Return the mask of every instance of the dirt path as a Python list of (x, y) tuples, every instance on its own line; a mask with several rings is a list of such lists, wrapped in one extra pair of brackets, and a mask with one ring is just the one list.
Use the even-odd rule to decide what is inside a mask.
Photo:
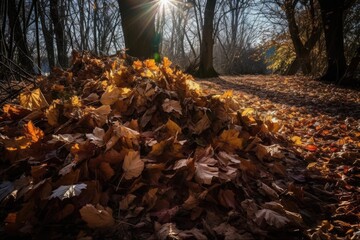
[(301, 77), (275, 76), (226, 76), (198, 81), (208, 93), (215, 94), (234, 89), (234, 95), (245, 108), (251, 107), (256, 110), (259, 115), (266, 115), (280, 120), (283, 126), (280, 132), (288, 141), (294, 144), (302, 157), (308, 162), (306, 178), (308, 185), (304, 187), (316, 197), (323, 210), (329, 213), (320, 217), (317, 228), (310, 230), (314, 236), (320, 236), (345, 237), (344, 233), (350, 234), (355, 231), (354, 239), (360, 239), (359, 223), (360, 217), (360, 113), (360, 91), (342, 88), (322, 83)]

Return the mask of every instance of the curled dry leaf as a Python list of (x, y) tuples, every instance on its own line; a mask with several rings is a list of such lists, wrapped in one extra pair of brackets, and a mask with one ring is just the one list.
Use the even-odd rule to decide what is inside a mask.
[(130, 151), (125, 157), (122, 168), (123, 168), (124, 173), (123, 177), (127, 180), (138, 177), (142, 172), (144, 168), (144, 163), (140, 158), (140, 153), (136, 151)]
[(87, 186), (85, 183), (83, 183), (79, 184), (62, 186), (61, 186), (53, 191), (52, 195), (48, 198), (50, 199), (58, 197), (60, 200), (64, 200), (64, 199), (73, 197), (77, 196), (81, 194), (82, 190), (87, 188)]
[(90, 228), (105, 228), (112, 227), (115, 223), (115, 221), (112, 215), (113, 212), (111, 208), (107, 207), (104, 207), (98, 204), (95, 206), (91, 204), (86, 205), (80, 209), (80, 213), (82, 220), (84, 220)]

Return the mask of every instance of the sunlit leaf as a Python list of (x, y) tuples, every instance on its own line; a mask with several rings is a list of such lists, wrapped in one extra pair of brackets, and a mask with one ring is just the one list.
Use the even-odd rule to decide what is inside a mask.
[(63, 199), (74, 197), (80, 195), (83, 189), (86, 189), (87, 185), (83, 183), (79, 184), (71, 185), (64, 186), (61, 186), (53, 191), (52, 195), (48, 198), (50, 199), (54, 198), (58, 198), (61, 200), (65, 200)]
[(40, 89), (39, 88), (32, 91), (29, 91), (21, 93), (19, 96), (20, 105), (24, 107), (32, 110), (37, 109), (41, 109), (45, 107), (48, 107), (49, 105), (47, 102)]
[(32, 142), (36, 143), (37, 142), (44, 137), (44, 133), (41, 129), (36, 127), (32, 122), (33, 121), (29, 121), (28, 123), (24, 125), (24, 132), (25, 136), (29, 138)]

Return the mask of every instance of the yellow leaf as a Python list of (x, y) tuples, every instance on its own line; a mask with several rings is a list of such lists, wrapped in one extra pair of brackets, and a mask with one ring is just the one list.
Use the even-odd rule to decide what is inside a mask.
[(47, 117), (49, 125), (55, 127), (59, 125), (58, 121), (59, 115), (59, 111), (57, 107), (59, 101), (57, 100), (56, 100), (48, 107), (50, 108), (46, 109), (45, 116)]
[(117, 86), (113, 85), (109, 85), (106, 90), (101, 97), (100, 102), (104, 105), (111, 105), (115, 103), (119, 98), (120, 94), (120, 91)]
[(246, 116), (251, 115), (256, 111), (252, 108), (245, 108), (241, 114), (242, 116)]
[(35, 125), (31, 122), (33, 121), (29, 121), (28, 123), (24, 125), (24, 128), (25, 136), (29, 138), (34, 143), (38, 142), (38, 141), (44, 137), (44, 134), (42, 130), (34, 126)]
[(229, 90), (225, 92), (221, 97), (222, 98), (232, 98), (233, 96), (233, 90)]
[(166, 68), (170, 67), (172, 63), (167, 57), (164, 57), (163, 60), (163, 66)]
[(226, 151), (231, 152), (232, 152), (243, 147), (243, 139), (239, 138), (239, 131), (234, 129), (229, 129), (231, 130), (224, 130), (221, 134), (217, 142), (216, 146)]
[(123, 175), (126, 180), (130, 180), (130, 179), (138, 177), (142, 172), (144, 168), (144, 163), (140, 158), (140, 153), (136, 151), (130, 151), (125, 157), (122, 168), (123, 168), (124, 174), (125, 175)]
[(295, 145), (301, 146), (302, 144), (301, 137), (297, 136), (293, 136), (291, 139)]
[(25, 92), (20, 94), (19, 97), (20, 105), (24, 107), (32, 110), (37, 109), (41, 109), (45, 107), (48, 107), (49, 105), (47, 102), (40, 89), (39, 88), (32, 91)]
[(71, 104), (73, 107), (81, 107), (82, 105), (81, 101), (78, 96), (74, 95), (76, 96), (73, 96), (70, 98)]
[(158, 68), (154, 59), (148, 59), (144, 61), (146, 68), (147, 68), (152, 71), (157, 71), (158, 69)]

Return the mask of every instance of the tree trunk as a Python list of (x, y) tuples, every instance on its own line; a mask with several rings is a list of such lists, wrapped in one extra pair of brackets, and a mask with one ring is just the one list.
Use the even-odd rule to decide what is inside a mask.
[(199, 78), (215, 77), (219, 75), (215, 70), (213, 66), (213, 47), (214, 43), (213, 32), (213, 26), (214, 16), (215, 12), (216, 0), (207, 0), (205, 9), (204, 18), (204, 24), (202, 34), (202, 40), (200, 48), (200, 59), (199, 68), (196, 74)]
[(58, 63), (61, 67), (65, 68), (68, 66), (67, 45), (65, 34), (65, 28), (62, 20), (59, 13), (60, 9), (61, 8), (58, 0), (50, 0), (50, 14), (52, 21), (54, 25), (54, 30), (56, 39), (56, 43), (58, 55)]
[[(33, 73), (34, 71), (30, 52), (28, 48), (28, 47), (25, 36), (23, 35), (23, 31), (22, 27), (25, 28), (25, 26), (21, 26), (20, 21), (20, 6), (23, 2), (21, 0), (18, 7), (15, 1), (13, 0), (9, 0), (8, 3), (8, 14), (10, 31), (15, 43), (15, 47), (19, 48), (18, 49), (18, 61), (20, 66), (24, 68), (24, 70), (28, 72), (29, 73)], [(8, 54), (9, 54), (9, 59), (13, 58), (12, 57), (12, 53), (13, 49), (11, 49)]]
[(328, 64), (326, 72), (322, 78), (323, 80), (336, 83), (341, 79), (345, 72), (347, 67), (344, 52), (343, 29), (343, 23), (344, 1), (340, 0), (319, 0), (321, 11), (323, 26), (325, 34), (325, 38), (327, 59), (327, 64)]
[(339, 82), (340, 85), (350, 85), (355, 84), (355, 81), (357, 77), (356, 75), (357, 73), (358, 67), (360, 63), (360, 47), (358, 47), (356, 52), (354, 56), (351, 60), (349, 65), (343, 77)]
[(128, 51), (127, 52), (130, 56), (137, 57), (141, 59), (149, 58), (153, 58), (154, 56), (156, 46), (154, 46), (155, 30), (155, 17), (156, 11), (155, 2), (152, 0), (118, 0), (122, 22), (123, 32), (124, 33), (125, 45)]
[(300, 38), (299, 28), (296, 22), (295, 15), (295, 6), (292, 0), (285, 0), (284, 5), (285, 14), (287, 19), (290, 35), (296, 54), (296, 58), (286, 71), (286, 75), (292, 75), (296, 73), (301, 66), (303, 74), (310, 74), (312, 70), (310, 59), (310, 49), (305, 47), (303, 43)]
[(41, 28), (43, 33), (47, 55), (50, 71), (55, 65), (55, 58), (54, 47), (53, 30), (52, 26), (50, 23), (47, 27), (45, 16), (45, 4), (43, 0), (41, 1), (41, 5), (39, 7), (39, 13), (41, 24)]

